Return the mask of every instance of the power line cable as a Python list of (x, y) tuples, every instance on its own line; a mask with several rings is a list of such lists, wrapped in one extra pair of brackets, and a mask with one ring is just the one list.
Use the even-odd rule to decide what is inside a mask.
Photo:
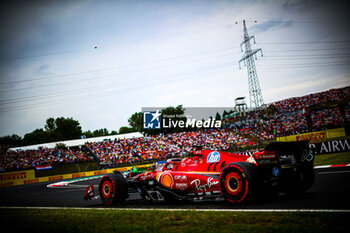
[[(68, 99), (61, 101), (63, 100), (57, 101), (53, 101), (36, 104), (22, 106), (4, 109), (0, 109), (0, 112), (6, 112), (26, 109), (46, 106), (54, 104), (59, 104), (66, 103), (74, 101), (79, 101), (84, 100), (86, 99), (81, 99), (84, 97), (89, 97), (90, 95), (91, 94), (86, 94), (88, 95), (80, 96), (81, 98), (70, 97)], [(260, 68), (264, 69), (274, 69), (278, 68), (282, 69), (287, 68), (300, 68), (319, 67), (330, 66), (349, 65), (350, 61), (344, 61), (346, 62), (338, 63), (319, 63), (299, 64), (295, 64), (291, 66), (281, 66), (279, 67), (273, 66), (268, 67), (264, 66)], [(100, 95), (94, 95), (94, 98), (97, 98), (111, 95), (115, 95), (123, 93), (124, 92), (117, 92), (114, 90), (107, 93), (103, 93)], [(149, 86), (154, 85), (154, 83), (146, 83), (148, 84), (143, 84), (138, 86), (128, 87), (132, 89), (129, 91), (134, 91), (138, 88), (141, 88)], [(173, 82), (189, 78), (188, 76), (184, 76), (183, 77), (176, 79), (166, 81), (168, 82)], [(230, 66), (221, 68), (223, 70), (228, 69), (226, 70), (230, 70), (227, 72), (232, 72), (232, 64), (226, 64)], [(193, 77), (201, 77), (197, 75), (196, 75)], [(162, 81), (162, 78), (158, 79)], [(155, 83), (159, 85), (159, 82)], [(79, 94), (83, 94), (85, 93), (81, 93)], [(67, 95), (63, 96), (67, 97)], [(193, 73), (192, 75), (189, 76), (193, 76)]]
[[(57, 97), (62, 96), (60, 95), (76, 94), (88, 91), (99, 90), (103, 90), (118, 87), (123, 84), (130, 84), (130, 81), (127, 81), (123, 82), (116, 82), (110, 83), (103, 85), (97, 86), (95, 85), (91, 87), (81, 88), (80, 89), (68, 90), (47, 94), (33, 96), (29, 96), (11, 99), (4, 100), (0, 100), (0, 105), (3, 104), (22, 102), (40, 99), (44, 98)], [(227, 63), (223, 64), (215, 65), (204, 67), (207, 68), (215, 68), (211, 70), (208, 71), (214, 71), (219, 67), (224, 65), (225, 68), (232, 64), (233, 63)], [(198, 72), (191, 72), (186, 74), (186, 73), (181, 74), (182, 75), (194, 74), (207, 71), (205, 69), (201, 68), (202, 69)], [(157, 80), (161, 79), (166, 81), (168, 79), (163, 76), (160, 76), (162, 77), (155, 80)], [(147, 82), (154, 80), (155, 79), (145, 79), (146, 83)], [(176, 74), (175, 76), (179, 76), (180, 74)]]
[(255, 44), (269, 44), (276, 45), (274, 44), (283, 45), (300, 44), (333, 44), (346, 43), (350, 43), (350, 41), (348, 40), (344, 40), (342, 41), (303, 41), (287, 42), (258, 42)]
[[(49, 102), (39, 103), (34, 104), (15, 107), (10, 108), (6, 108), (0, 109), (0, 112), (6, 112), (19, 110), (30, 109), (32, 108), (48, 106), (53, 104), (57, 104), (70, 103), (73, 101), (78, 101), (89, 100), (91, 99), (84, 99), (85, 96), (85, 98), (90, 97), (90, 94), (84, 94), (86, 95), (78, 96), (80, 98), (74, 97), (70, 97), (55, 101), (50, 100)], [(160, 78), (152, 81), (156, 81), (158, 82), (154, 82), (142, 83), (135, 86), (127, 86), (121, 91), (112, 90), (109, 92), (104, 92), (100, 94), (96, 94), (96, 92), (93, 96), (94, 98), (98, 98), (112, 95), (116, 95), (130, 92), (135, 91), (139, 88), (143, 89), (147, 87), (152, 86), (159, 84), (163, 84), (164, 82), (164, 78)], [(190, 74), (192, 75), (178, 75), (176, 76), (181, 76), (180, 78), (172, 79), (165, 82), (166, 83), (170, 82), (174, 82), (182, 80), (187, 80), (192, 77), (192, 79), (195, 78), (204, 78), (201, 76), (196, 75)], [(211, 70), (211, 72), (216, 71), (221, 71), (228, 70), (228, 72), (232, 72), (232, 68), (231, 63), (225, 67), (215, 70)], [(62, 97), (67, 97), (67, 95), (66, 95)], [(83, 94), (85, 93), (81, 93), (79, 94)]]
[[(40, 81), (43, 80), (48, 81), (49, 79), (62, 78), (69, 76), (73, 76), (77, 75), (86, 74), (104, 71), (121, 68), (131, 67), (134, 66), (150, 64), (162, 62), (169, 60), (174, 60), (189, 57), (212, 53), (234, 49), (236, 47), (229, 47), (231, 48), (226, 48), (214, 50), (207, 51), (193, 54), (189, 54), (181, 56), (177, 56), (163, 59), (159, 59), (137, 63), (111, 67), (86, 71), (76, 72), (56, 75), (24, 80), (20, 80), (4, 82), (0, 83), (0, 85), (21, 83), (26, 82)], [(309, 51), (324, 51), (335, 50), (333, 49), (305, 49), (301, 50), (268, 50), (264, 53), (285, 52), (295, 52), (300, 51), (304, 52)], [(303, 54), (299, 54), (295, 55), (291, 55), (279, 56), (279, 57), (284, 57), (293, 56), (297, 57), (306, 56), (312, 57), (313, 56), (317, 57), (322, 56), (345, 56), (348, 54), (319, 54), (315, 55)], [(19, 90), (23, 90), (27, 88), (38, 88), (47, 86), (51, 86), (47, 84), (43, 85), (39, 85), (33, 86), (14, 89), (4, 89), (0, 91), (2, 92), (15, 91)], [(225, 55), (220, 55), (203, 59), (198, 59), (194, 61), (189, 62), (196, 62), (223, 56), (228, 56), (231, 54), (223, 54)], [(55, 83), (51, 85), (59, 85), (74, 82), (79, 82), (83, 80), (72, 80), (68, 80), (70, 81)], [(115, 74), (110, 74), (112, 75), (107, 75), (101, 76), (98, 78), (111, 77)], [(92, 78), (84, 78), (83, 82), (84, 81), (92, 80), (96, 78)], [(277, 57), (272, 55), (268, 56), (265, 55), (265, 57)], [(334, 48), (337, 49), (343, 50), (347, 48)], [(232, 53), (231, 55), (239, 54), (237, 53)], [(184, 64), (183, 62), (179, 64)], [(134, 72), (139, 72), (138, 70)], [(146, 69), (141, 71), (148, 70)], [(189, 63), (188, 61), (185, 63)]]
[(42, 80), (46, 80), (60, 78), (67, 76), (72, 76), (76, 75), (93, 73), (103, 71), (117, 69), (135, 66), (150, 64), (167, 61), (170, 60), (174, 60), (183, 58), (188, 57), (196, 56), (210, 53), (214, 53), (220, 51), (226, 51), (231, 49), (238, 48), (238, 46), (234, 46), (236, 47), (231, 47), (213, 50), (206, 51), (192, 54), (189, 54), (181, 56), (177, 56), (159, 59), (152, 60), (143, 62), (130, 64), (115, 66), (92, 70), (76, 72), (71, 73), (48, 76), (37, 78), (33, 78), (24, 80), (20, 80), (10, 81), (0, 82), (0, 85), (4, 85), (20, 83), (37, 81)]

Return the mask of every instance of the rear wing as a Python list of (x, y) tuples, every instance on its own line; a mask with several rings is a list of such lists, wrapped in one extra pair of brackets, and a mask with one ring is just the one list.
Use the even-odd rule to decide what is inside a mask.
[(271, 143), (266, 146), (265, 151), (275, 151), (277, 156), (279, 160), (282, 160), (286, 158), (292, 158), (296, 164), (299, 164), (303, 166), (313, 166), (314, 160), (314, 155), (315, 153), (313, 149), (309, 147), (309, 141), (299, 141), (297, 142), (275, 142)]

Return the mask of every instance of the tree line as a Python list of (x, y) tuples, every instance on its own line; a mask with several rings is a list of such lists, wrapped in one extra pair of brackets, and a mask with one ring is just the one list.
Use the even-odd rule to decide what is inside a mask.
[[(113, 129), (110, 133), (106, 128), (97, 129), (93, 131), (82, 131), (79, 121), (72, 118), (68, 118), (60, 117), (55, 119), (51, 117), (45, 121), (44, 128), (35, 129), (35, 130), (29, 133), (25, 134), (23, 138), (15, 134), (6, 136), (0, 137), (0, 144), (3, 145), (16, 146), (14, 147), (22, 146), (39, 144), (44, 143), (76, 139), (85, 138), (97, 137), (102, 136), (115, 135), (119, 133)], [(132, 128), (123, 126), (119, 130), (120, 134), (132, 132)]]

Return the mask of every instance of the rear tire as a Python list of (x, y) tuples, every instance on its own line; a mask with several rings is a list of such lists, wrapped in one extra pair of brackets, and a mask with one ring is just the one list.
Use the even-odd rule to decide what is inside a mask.
[(288, 182), (286, 182), (284, 189), (283, 189), (285, 193), (294, 195), (303, 193), (310, 189), (314, 182), (315, 176), (313, 167), (304, 167), (304, 168), (297, 172), (296, 173)]
[(300, 190), (301, 192), (305, 192), (309, 189), (310, 189), (314, 182), (315, 178), (314, 169), (312, 168), (308, 168), (310, 169), (304, 169), (301, 174), (300, 183)]
[(220, 189), (221, 193), (226, 200), (232, 203), (239, 203), (247, 200), (251, 196), (252, 196), (255, 191), (257, 187), (257, 181), (258, 177), (257, 172), (257, 168), (255, 164), (244, 162), (240, 162), (236, 163), (232, 163), (226, 166), (221, 173), (219, 179), (220, 185)]
[(113, 174), (109, 174), (102, 177), (99, 183), (99, 192), (101, 200), (105, 206), (117, 205), (123, 203), (127, 197), (127, 183), (125, 179), (122, 174), (118, 173), (111, 173)]

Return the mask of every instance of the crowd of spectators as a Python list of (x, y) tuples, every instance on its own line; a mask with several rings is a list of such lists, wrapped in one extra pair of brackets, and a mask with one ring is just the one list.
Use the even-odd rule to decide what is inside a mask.
[[(340, 110), (338, 106), (333, 108), (326, 108), (318, 110), (312, 111), (311, 114), (312, 121), (313, 125), (312, 126), (313, 130), (323, 130), (327, 129), (331, 127), (340, 127), (344, 126), (345, 120), (344, 120)], [(349, 116), (350, 115), (346, 115), (347, 114), (349, 113), (349, 108), (346, 108), (345, 110), (345, 116), (348, 120)]]
[(256, 143), (227, 130), (199, 130), (201, 131), (174, 133), (173, 134), (149, 136), (138, 138), (108, 141), (95, 143), (88, 143), (88, 147), (93, 151), (102, 162), (119, 164), (149, 160), (160, 159), (165, 159), (175, 157), (183, 157), (190, 154), (192, 152), (195, 145), (200, 145), (207, 149), (224, 150), (228, 149), (233, 144), (237, 147), (243, 147), (247, 145), (253, 145)]
[(263, 141), (268, 141), (279, 136), (283, 136), (303, 133), (312, 131), (323, 130), (332, 128), (343, 127), (350, 121), (350, 108), (349, 104), (350, 96), (350, 86), (344, 88), (334, 89), (324, 92), (309, 95), (301, 97), (297, 97), (283, 100), (270, 104), (264, 108), (242, 114), (238, 114), (225, 118), (224, 122), (226, 127), (244, 135), (248, 134)]
[(307, 132), (308, 128), (305, 116), (300, 112), (290, 113), (283, 114), (273, 115), (267, 118), (266, 117), (258, 118), (248, 118), (247, 120), (237, 121), (228, 125), (229, 128), (244, 135), (250, 135), (255, 137), (263, 141), (269, 141), (275, 139), (276, 136), (282, 136), (302, 133)]
[(282, 114), (288, 112), (294, 112), (299, 111), (305, 109), (311, 109), (318, 106), (329, 105), (333, 103), (338, 103), (344, 101), (349, 100), (350, 96), (350, 86), (348, 86), (343, 88), (333, 89), (326, 91), (308, 95), (300, 97), (296, 97), (283, 100), (275, 102), (270, 104), (269, 107), (275, 106), (277, 113)]
[(30, 168), (34, 168), (39, 165), (54, 164), (61, 164), (74, 163), (88, 161), (92, 161), (94, 158), (89, 157), (79, 149), (57, 149), (39, 148), (36, 150), (32, 150), (8, 151), (5, 153), (1, 154), (0, 163), (0, 171), (10, 170), (14, 170)]

